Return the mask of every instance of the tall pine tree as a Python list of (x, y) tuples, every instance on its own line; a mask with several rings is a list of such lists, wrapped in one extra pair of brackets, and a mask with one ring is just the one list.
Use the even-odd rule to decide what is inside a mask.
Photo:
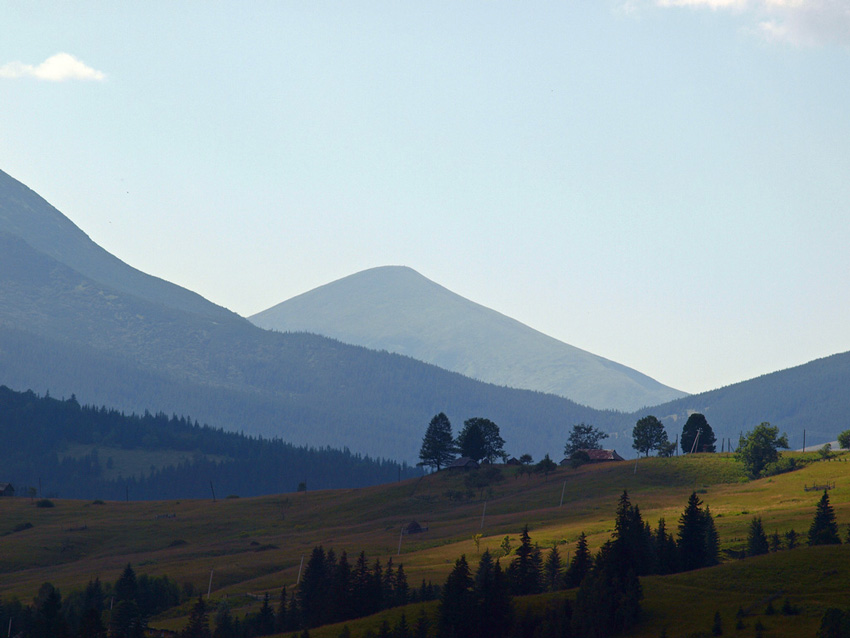
[(827, 490), (824, 490), (823, 495), (817, 505), (816, 512), (808, 533), (808, 545), (840, 544), (840, 540), (834, 511), (830, 503)]
[(433, 417), (426, 431), (419, 454), (420, 460), (418, 465), (432, 467), (438, 471), (449, 463), (454, 458), (455, 446), (450, 422), (447, 416), (441, 412)]

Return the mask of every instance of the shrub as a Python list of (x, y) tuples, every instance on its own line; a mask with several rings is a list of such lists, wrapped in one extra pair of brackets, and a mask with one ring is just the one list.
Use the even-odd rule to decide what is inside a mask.
[(782, 456), (777, 461), (767, 464), (764, 468), (761, 475), (765, 477), (772, 476), (793, 471), (801, 468), (801, 464), (796, 461), (796, 459)]
[(49, 499), (44, 498), (36, 501), (36, 507), (43, 508), (51, 508), (56, 505)]

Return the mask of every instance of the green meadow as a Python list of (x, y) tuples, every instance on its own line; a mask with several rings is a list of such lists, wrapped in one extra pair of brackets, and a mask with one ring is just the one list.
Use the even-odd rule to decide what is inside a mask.
[[(850, 547), (800, 547), (746, 560), (735, 558), (744, 548), (751, 517), (761, 515), (767, 535), (795, 530), (803, 543), (822, 491), (806, 491), (814, 485), (835, 484), (829, 493), (843, 536), (850, 521), (850, 455), (839, 454), (822, 461), (816, 453), (791, 454), (807, 465), (796, 471), (750, 482), (730, 454), (704, 454), (558, 469), (547, 477), (519, 474), (514, 467), (501, 467), (502, 480), (470, 489), (467, 474), (443, 472), (388, 485), (360, 489), (305, 492), (262, 497), (150, 502), (103, 502), (54, 500), (54, 508), (43, 508), (29, 498), (0, 499), (0, 597), (31, 601), (42, 582), (50, 581), (64, 593), (84, 586), (92, 577), (114, 582), (129, 561), (138, 574), (166, 575), (201, 592), (211, 591), (212, 604), (226, 596), (239, 614), (257, 607), (259, 598), (267, 591), (275, 603), (281, 586), (293, 589), (302, 560), (316, 544), (353, 556), (364, 550), (371, 561), (403, 563), (411, 588), (425, 579), (441, 585), (458, 557), (464, 553), (473, 565), (486, 548), (498, 556), (505, 535), (514, 548), (524, 524), (544, 552), (557, 543), (563, 559), (568, 559), (578, 535), (584, 530), (594, 551), (611, 535), (617, 501), (624, 488), (653, 529), (662, 516), (673, 533), (688, 497), (693, 490), (711, 510), (720, 539), (723, 563), (716, 567), (678, 575), (644, 577), (644, 618), (633, 636), (674, 636), (709, 635), (716, 610), (721, 613), (724, 635), (754, 635), (757, 622), (764, 627), (763, 636), (814, 636), (825, 608), (850, 604)], [(184, 625), (189, 604), (150, 621), (152, 626), (176, 630)], [(382, 616), (347, 622), (354, 635), (378, 626)], [(411, 623), (419, 613), (419, 604), (384, 612), (391, 624), (404, 612)], [(568, 592), (516, 600), (517, 607), (545, 605), (553, 597), (573, 595)], [(413, 520), (428, 528), (423, 534), (401, 535), (401, 529)], [(339, 626), (311, 630), (311, 636), (337, 637)], [(786, 616), (780, 612), (785, 599), (801, 613)], [(741, 609), (743, 629), (735, 629)], [(436, 603), (423, 604), (432, 613)]]

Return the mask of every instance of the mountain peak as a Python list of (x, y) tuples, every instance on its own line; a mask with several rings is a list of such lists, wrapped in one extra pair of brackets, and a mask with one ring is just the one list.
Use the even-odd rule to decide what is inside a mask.
[(312, 332), (357, 345), (406, 355), (486, 382), (556, 394), (595, 408), (629, 411), (684, 396), (682, 392), (665, 386), (641, 373), (552, 338), (500, 313), (458, 295), (406, 266), (381, 266), (356, 273), (306, 292), (250, 317), (253, 323), (266, 329)]

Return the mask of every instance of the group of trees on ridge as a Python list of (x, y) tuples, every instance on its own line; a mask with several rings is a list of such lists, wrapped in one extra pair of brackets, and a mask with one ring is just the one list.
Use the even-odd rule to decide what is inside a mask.
[[(453, 437), (451, 424), (445, 413), (441, 412), (432, 418), (427, 428), (420, 448), (418, 465), (430, 467), (437, 471), (450, 464), (457, 455), (491, 463), (498, 459), (506, 461), (508, 457), (498, 425), (488, 419), (479, 417), (467, 419), (457, 437)], [(780, 467), (774, 467), (780, 459), (778, 448), (788, 448), (787, 436), (779, 434), (778, 428), (764, 421), (739, 438), (735, 455), (752, 477), (760, 477), (770, 467), (769, 473), (777, 473), (795, 468), (793, 460)], [(676, 453), (676, 442), (671, 442), (662, 422), (654, 416), (648, 415), (638, 420), (632, 431), (633, 447), (638, 453), (647, 456), (654, 450), (661, 456), (668, 457)], [(574, 465), (590, 460), (586, 451), (601, 449), (601, 441), (608, 438), (608, 434), (592, 425), (581, 423), (572, 426), (564, 450), (565, 457), (572, 460)], [(704, 414), (692, 413), (683, 426), (680, 442), (682, 453), (701, 452), (716, 452), (716, 437)], [(547, 474), (557, 467), (547, 454), (536, 469)], [(839, 441), (842, 447), (850, 448), (850, 430), (839, 435)], [(524, 466), (534, 461), (529, 454), (522, 454), (518, 461)]]

